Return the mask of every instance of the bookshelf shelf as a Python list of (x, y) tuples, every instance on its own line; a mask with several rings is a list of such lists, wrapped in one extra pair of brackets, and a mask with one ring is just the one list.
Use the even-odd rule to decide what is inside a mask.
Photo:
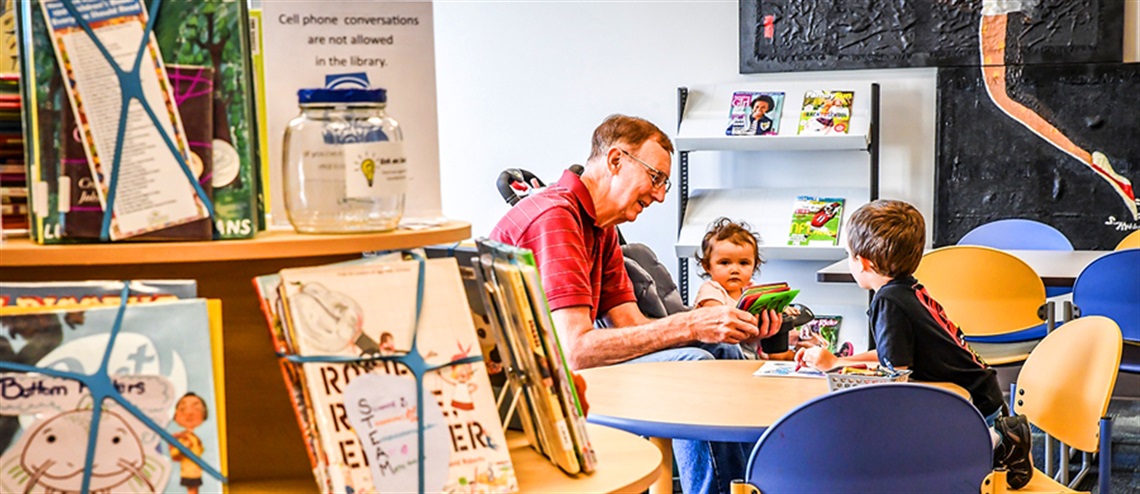
[[(678, 263), (679, 284), (683, 300), (688, 300), (691, 260), (709, 224), (718, 217), (726, 216), (745, 221), (760, 235), (762, 255), (768, 260), (837, 261), (846, 256), (843, 246), (813, 247), (786, 246), (795, 198), (799, 196), (843, 197), (848, 211), (877, 198), (879, 191), (879, 86), (875, 83), (820, 85), (819, 81), (784, 81), (735, 83), (678, 88), (678, 132), (675, 140), (679, 164), (677, 182), (679, 186), (678, 237), (675, 247)], [(796, 158), (785, 168), (748, 167), (751, 173), (763, 179), (760, 187), (690, 190), (690, 153), (699, 151), (740, 152), (793, 152), (816, 153), (814, 162)], [(735, 91), (781, 91), (785, 93), (778, 134), (765, 136), (726, 136), (731, 98)], [(853, 90), (855, 94), (848, 134), (836, 135), (798, 135), (801, 103), (806, 90)], [(832, 161), (820, 152), (858, 153), (866, 158), (868, 173), (866, 180), (846, 174), (824, 186), (820, 178)], [(763, 157), (749, 156), (740, 160), (767, 160), (780, 154), (767, 154)]]
[(77, 266), (213, 262), (237, 260), (275, 259), (336, 255), (369, 251), (410, 248), (428, 245), (455, 242), (470, 238), (470, 223), (451, 221), (438, 227), (421, 230), (400, 230), (384, 233), (356, 234), (301, 234), (291, 231), (267, 231), (250, 240), (187, 242), (108, 243), (99, 244), (39, 245), (27, 239), (7, 239), (0, 246), (0, 267), (45, 266)]
[(812, 136), (807, 135), (767, 136), (749, 136), (699, 135), (683, 136), (679, 135), (676, 140), (676, 148), (681, 151), (710, 150), (733, 151), (808, 151), (831, 150), (866, 150), (868, 146), (868, 135)]

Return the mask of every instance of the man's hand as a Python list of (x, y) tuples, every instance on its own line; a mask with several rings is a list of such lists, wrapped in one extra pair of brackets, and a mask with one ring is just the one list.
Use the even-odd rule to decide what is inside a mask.
[(689, 327), (693, 334), (694, 339), (703, 343), (724, 343), (735, 344), (748, 339), (756, 337), (760, 330), (757, 326), (757, 318), (748, 312), (740, 310), (730, 306), (722, 305), (695, 309), (688, 313), (689, 317)]
[(835, 367), (839, 359), (824, 346), (819, 347), (805, 348), (798, 351), (795, 356), (795, 360), (797, 364), (797, 369), (801, 366), (813, 368), (825, 372)]

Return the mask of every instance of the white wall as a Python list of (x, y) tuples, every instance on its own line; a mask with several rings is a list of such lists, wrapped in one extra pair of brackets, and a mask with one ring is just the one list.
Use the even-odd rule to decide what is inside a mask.
[[(437, 74), (443, 211), (447, 216), (471, 222), (474, 236), (486, 236), (507, 208), (493, 186), (500, 171), (510, 167), (527, 168), (549, 182), (557, 179), (563, 168), (586, 160), (592, 129), (610, 113), (623, 113), (645, 117), (673, 136), (676, 129), (676, 87), (685, 85), (808, 78), (818, 80), (823, 90), (833, 81), (877, 81), (882, 85), (881, 197), (908, 200), (932, 218), (935, 132), (935, 68), (755, 75), (738, 74), (738, 5), (735, 0), (635, 2), (619, 1), (571, 2), (539, 1), (505, 2), (436, 1), (435, 5)], [(621, 226), (627, 238), (648, 244), (675, 271), (672, 254), (677, 230), (677, 189), (672, 190), (665, 203), (651, 206), (635, 223)], [(1140, 20), (1139, 0), (1128, 0), (1126, 60), (1136, 60), (1140, 45), (1135, 32)], [(861, 292), (850, 290), (841, 295), (853, 304), (866, 303)], [(797, 283), (802, 287), (814, 276)]]

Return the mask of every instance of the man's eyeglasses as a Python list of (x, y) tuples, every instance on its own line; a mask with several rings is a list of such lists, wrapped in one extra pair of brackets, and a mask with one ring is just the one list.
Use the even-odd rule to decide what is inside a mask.
[(659, 188), (664, 187), (665, 192), (669, 191), (671, 187), (671, 183), (666, 174), (636, 157), (627, 151), (619, 148), (621, 152), (635, 161), (644, 167), (651, 178), (651, 183), (654, 188)]

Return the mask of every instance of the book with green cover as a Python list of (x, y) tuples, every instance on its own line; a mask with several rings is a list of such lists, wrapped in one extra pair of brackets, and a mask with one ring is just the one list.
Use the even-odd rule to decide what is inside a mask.
[(845, 202), (845, 198), (835, 198), (804, 196), (798, 196), (795, 201), (788, 242), (788, 246), (834, 246), (838, 245)]
[(753, 286), (745, 289), (737, 305), (738, 309), (757, 314), (765, 310), (775, 310), (780, 313), (790, 304), (798, 294), (800, 290), (793, 290), (784, 282)]

